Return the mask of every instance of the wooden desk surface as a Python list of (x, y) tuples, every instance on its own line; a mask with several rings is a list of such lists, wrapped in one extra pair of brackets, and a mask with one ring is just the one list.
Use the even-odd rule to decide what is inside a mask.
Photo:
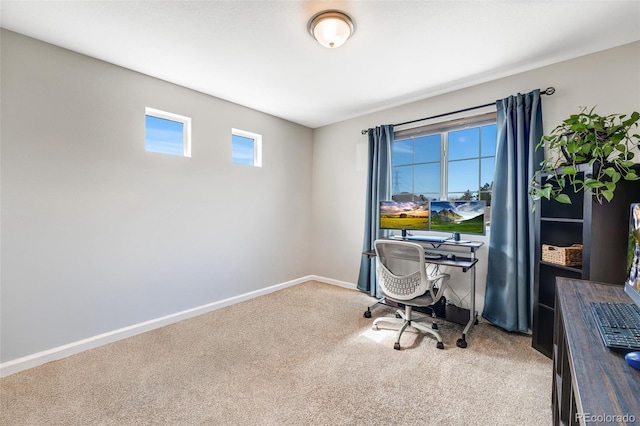
[(578, 413), (589, 414), (593, 416), (607, 415), (618, 416), (630, 415), (635, 417), (635, 422), (628, 423), (613, 420), (611, 424), (637, 424), (640, 420), (640, 371), (629, 366), (621, 353), (615, 352), (605, 347), (597, 329), (589, 304), (591, 302), (619, 302), (630, 303), (631, 299), (625, 294), (622, 285), (612, 285), (558, 277), (556, 292), (566, 336), (566, 341)]

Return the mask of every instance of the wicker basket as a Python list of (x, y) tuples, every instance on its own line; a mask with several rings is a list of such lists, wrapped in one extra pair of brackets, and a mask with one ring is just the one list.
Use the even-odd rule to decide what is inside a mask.
[(574, 244), (568, 247), (561, 247), (544, 244), (542, 246), (542, 260), (548, 262), (568, 266), (577, 266), (582, 264), (582, 252), (583, 246), (580, 244)]

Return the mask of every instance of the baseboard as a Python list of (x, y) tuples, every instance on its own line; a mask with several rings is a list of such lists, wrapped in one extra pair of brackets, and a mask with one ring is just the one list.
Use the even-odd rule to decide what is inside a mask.
[(298, 284), (309, 281), (318, 281), (350, 289), (356, 289), (355, 285), (346, 282), (310, 275), (262, 289), (204, 305), (112, 331), (26, 356), (5, 362), (0, 364), (0, 377), (5, 377), (46, 363), (64, 358), (97, 347), (168, 325), (247, 300), (264, 295)]
[(357, 290), (357, 288), (355, 284), (343, 281), (328, 278), (314, 275), (311, 275), (307, 277), (309, 280), (313, 280), (318, 281), (337, 286), (353, 290)]

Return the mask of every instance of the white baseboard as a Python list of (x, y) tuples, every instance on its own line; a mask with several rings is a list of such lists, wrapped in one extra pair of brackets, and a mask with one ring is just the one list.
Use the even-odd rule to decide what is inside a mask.
[(322, 277), (314, 275), (307, 276), (309, 280), (314, 280), (341, 287), (354, 290), (357, 290), (357, 286), (353, 283)]
[(237, 303), (270, 293), (308, 281), (319, 281), (350, 289), (356, 289), (355, 285), (350, 283), (321, 277), (310, 275), (244, 294), (179, 312), (91, 337), (64, 345), (5, 362), (0, 364), (0, 377), (4, 377), (53, 361), (60, 359), (94, 348), (171, 324), (228, 306)]

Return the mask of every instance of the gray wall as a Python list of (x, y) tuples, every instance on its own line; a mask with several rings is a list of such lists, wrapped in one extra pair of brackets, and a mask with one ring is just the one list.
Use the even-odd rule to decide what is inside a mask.
[[(557, 91), (553, 96), (542, 98), (544, 129), (548, 132), (570, 114), (579, 112), (579, 106), (597, 106), (596, 111), (602, 114), (640, 112), (640, 42), (627, 45), (468, 88), (444, 95), (370, 114), (314, 130), (312, 206), (314, 228), (312, 254), (312, 270), (316, 275), (353, 283), (357, 282), (362, 249), (366, 186), (367, 136), (361, 134), (361, 130), (384, 124), (398, 123), (484, 104), (519, 92), (525, 93), (537, 88), (555, 87)], [(480, 260), (477, 269), (477, 307), (482, 311), (486, 281), (487, 250), (485, 246), (479, 253)], [(462, 297), (469, 289), (469, 277), (455, 269), (451, 271), (453, 283)], [(488, 242), (488, 237), (473, 238)], [(335, 205), (340, 206), (339, 215), (335, 211)], [(458, 117), (453, 115), (442, 120)]]
[[(549, 130), (581, 106), (596, 106), (599, 113), (640, 111), (640, 43), (631, 44), (387, 110), (312, 130), (280, 119), (2, 30), (1, 36), (1, 204), (0, 363), (104, 333), (313, 274), (341, 282), (356, 283), (361, 256), (366, 182), (366, 139), (359, 130), (381, 124), (400, 122), (485, 103), (519, 92), (555, 85), (557, 94), (543, 100), (545, 130)], [(144, 106), (190, 116), (193, 120), (192, 159), (144, 152)], [(263, 168), (231, 165), (230, 132), (232, 127), (263, 134)], [(480, 311), (484, 300), (487, 249), (480, 251), (477, 292)], [(469, 279), (458, 271), (451, 271), (463, 296)]]
[[(3, 362), (135, 324), (309, 275), (310, 267), (312, 130), (283, 120), (13, 33), (1, 30), (1, 221), (2, 241), (1, 264), (1, 358)], [(189, 116), (193, 122), (192, 159), (144, 152), (145, 106)], [(231, 128), (263, 134), (263, 168), (255, 168), (231, 164)]]

